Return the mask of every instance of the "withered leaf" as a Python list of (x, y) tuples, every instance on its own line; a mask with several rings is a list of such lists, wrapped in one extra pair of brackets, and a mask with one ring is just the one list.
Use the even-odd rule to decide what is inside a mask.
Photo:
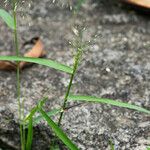
[(145, 8), (150, 9), (150, 0), (123, 0), (131, 4), (139, 6)]
[(16, 70), (16, 64), (8, 61), (0, 61), (0, 70)]
[[(38, 39), (35, 44), (31, 50), (24, 54), (25, 57), (32, 57), (37, 58), (42, 57), (46, 54), (44, 50), (44, 46), (41, 40), (39, 39)], [(26, 65), (31, 64), (27, 62), (20, 62), (19, 67), (20, 65), (20, 69), (24, 68)]]
[[(31, 57), (36, 58), (43, 57), (46, 53), (44, 50), (44, 46), (41, 40), (38, 38), (35, 42), (35, 44), (32, 49), (28, 51), (28, 52), (23, 55), (26, 57)], [(9, 71), (12, 70), (16, 70), (17, 66), (17, 64), (9, 61), (0, 61), (0, 70), (5, 70)], [(32, 64), (31, 63), (25, 62), (20, 62), (19, 64), (19, 68), (21, 69), (25, 68), (28, 64)]]

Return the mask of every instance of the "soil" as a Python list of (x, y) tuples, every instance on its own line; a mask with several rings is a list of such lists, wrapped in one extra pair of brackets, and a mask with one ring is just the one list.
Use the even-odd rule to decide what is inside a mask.
[[(75, 35), (72, 31), (76, 26), (85, 27), (83, 34), (83, 41), (88, 43), (85, 51), (84, 56), (77, 73), (71, 92), (75, 94), (91, 95), (99, 97), (111, 98), (117, 100), (134, 104), (150, 110), (150, 53), (149, 49), (150, 45), (150, 18), (147, 12), (133, 9), (118, 1), (107, 0), (87, 0), (78, 13), (77, 18), (73, 17), (73, 13), (65, 0), (53, 3), (48, 0), (32, 0), (20, 5), (18, 9), (18, 32), (21, 55), (25, 50), (22, 46), (24, 42), (28, 41), (33, 37), (39, 36), (43, 42), (47, 53), (46, 58), (54, 60), (71, 66), (74, 63), (72, 58), (75, 51), (69, 43), (75, 39)], [(150, 119), (149, 115), (135, 111), (122, 108), (94, 103), (88, 103), (71, 109), (66, 112), (62, 122), (62, 128), (67, 134), (77, 145), (81, 150), (110, 150), (110, 140), (114, 143), (116, 150), (146, 150), (146, 146), (150, 146)], [(36, 105), (43, 95), (47, 95), (49, 99), (46, 103), (45, 110), (49, 111), (60, 106), (62, 104), (69, 80), (70, 75), (49, 68), (38, 65), (34, 65), (21, 71), (21, 100), (25, 102), (25, 114), (28, 114), (32, 107)], [(16, 72), (12, 72), (0, 71), (0, 150), (15, 150), (19, 148), (18, 106), (16, 96)], [(34, 133), (33, 150), (45, 150), (49, 148), (53, 134), (51, 130), (43, 120), (34, 128)], [(0, 55), (14, 55), (13, 36), (12, 31), (0, 20)], [(9, 4), (5, 9), (10, 9)], [(57, 116), (53, 118), (57, 122)], [(68, 105), (74, 105), (74, 102)]]

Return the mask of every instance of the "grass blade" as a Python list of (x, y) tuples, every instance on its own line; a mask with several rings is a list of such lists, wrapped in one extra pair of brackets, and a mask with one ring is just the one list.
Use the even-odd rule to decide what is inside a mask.
[(38, 111), (38, 107), (37, 106), (33, 108), (30, 112), (25, 118), (23, 122), (25, 123), (32, 118), (37, 111)]
[(62, 141), (70, 150), (78, 150), (78, 149), (67, 136), (62, 130), (62, 129), (58, 127), (58, 126), (55, 122), (54, 123), (52, 119), (51, 121), (51, 118), (41, 109), (39, 109), (39, 111), (43, 117), (47, 122), (50, 127), (52, 128), (55, 133)]
[(34, 63), (50, 67), (55, 69), (58, 70), (71, 74), (73, 73), (73, 69), (70, 67), (62, 64), (55, 61), (54, 61), (47, 59), (39, 58), (25, 57), (9, 56), (0, 56), (0, 60), (15, 61), (21, 61)]
[[(63, 110), (61, 109), (53, 109), (52, 111), (48, 112), (45, 113), (50, 117), (55, 115), (61, 112)], [(33, 126), (34, 126), (40, 122), (42, 119), (43, 121), (43, 117), (44, 116), (40, 115), (34, 118), (33, 119)]]
[(33, 108), (32, 109), (30, 112), (25, 118), (23, 122), (25, 123), (32, 118), (33, 118), (34, 114), (37, 112), (39, 107), (42, 108), (43, 104), (44, 105), (48, 98), (46, 97), (45, 97), (41, 99), (37, 105), (38, 106), (36, 106)]
[(109, 141), (110, 147), (111, 150), (115, 150), (115, 146), (112, 141), (112, 140)]
[(14, 22), (14, 20), (12, 16), (7, 12), (3, 9), (0, 9), (0, 16), (3, 20), (11, 29), (15, 29)]
[(95, 102), (109, 104), (115, 106), (123, 107), (126, 108), (135, 110), (149, 114), (150, 114), (150, 111), (148, 110), (135, 105), (129, 104), (124, 102), (120, 102), (115, 100), (104, 98), (99, 98), (91, 96), (74, 95), (71, 95), (67, 98), (71, 101), (82, 101), (91, 102)]
[(30, 118), (28, 126), (28, 132), (27, 137), (26, 150), (31, 150), (32, 145), (33, 133), (33, 122), (32, 118)]

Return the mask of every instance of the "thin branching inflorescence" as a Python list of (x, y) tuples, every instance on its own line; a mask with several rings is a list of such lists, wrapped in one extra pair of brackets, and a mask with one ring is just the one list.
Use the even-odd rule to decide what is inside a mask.
[[(71, 89), (75, 75), (79, 65), (80, 61), (81, 60), (84, 48), (83, 44), (82, 39), (83, 30), (78, 30), (74, 28), (73, 27), (74, 34), (75, 32), (76, 39), (74, 43), (73, 44), (74, 48), (75, 46), (76, 51), (74, 57), (73, 72), (70, 78), (70, 79), (67, 90), (65, 96), (64, 101), (62, 107), (63, 110), (65, 110), (66, 108), (67, 103), (69, 94), (70, 94)], [(64, 111), (63, 111), (60, 114), (60, 116), (58, 122), (58, 126), (62, 125), (61, 124), (62, 118), (64, 114)]]

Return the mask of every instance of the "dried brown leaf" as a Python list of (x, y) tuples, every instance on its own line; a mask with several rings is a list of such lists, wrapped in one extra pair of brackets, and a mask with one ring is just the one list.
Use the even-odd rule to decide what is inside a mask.
[(125, 1), (134, 5), (135, 5), (149, 9), (150, 9), (150, 0), (125, 0)]
[[(39, 39), (38, 39), (35, 44), (31, 50), (24, 54), (25, 57), (30, 57), (37, 58), (42, 57), (46, 54), (44, 50), (44, 46), (41, 40)], [(20, 63), (21, 64), (19, 65), (21, 70), (23, 68), (27, 65), (32, 63), (24, 62), (20, 62)]]
[(8, 70), (8, 71), (12, 70), (16, 70), (16, 64), (8, 61), (0, 61), (0, 70)]
[[(44, 50), (44, 46), (42, 42), (39, 38), (36, 38), (36, 40), (34, 40), (35, 46), (34, 44), (33, 48), (23, 55), (26, 57), (31, 57), (36, 58), (43, 57), (46, 53)], [(17, 64), (9, 61), (0, 61), (0, 70), (9, 70), (7, 71), (12, 70), (16, 70), (17, 66)], [(32, 64), (31, 63), (25, 62), (20, 62), (19, 64), (19, 68), (22, 69), (28, 65), (28, 64)]]

